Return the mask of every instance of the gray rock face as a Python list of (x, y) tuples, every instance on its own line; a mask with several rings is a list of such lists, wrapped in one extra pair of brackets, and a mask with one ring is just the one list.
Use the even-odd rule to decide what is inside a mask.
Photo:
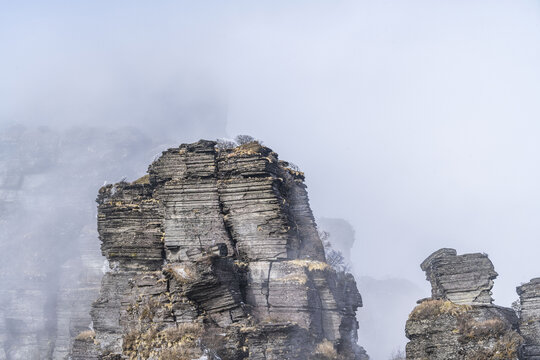
[(520, 311), (520, 330), (525, 342), (521, 351), (521, 359), (536, 360), (540, 359), (540, 278), (536, 278), (516, 288), (520, 299), (521, 308)]
[(101, 188), (98, 197), (98, 227), (103, 252), (112, 267), (103, 279), (99, 298), (94, 304), (91, 312), (95, 334), (75, 341), (72, 351), (73, 359), (148, 359), (152, 358), (169, 359), (189, 358), (254, 359), (368, 359), (356, 342), (357, 325), (355, 313), (362, 302), (352, 275), (335, 271), (325, 261), (324, 251), (309, 205), (302, 173), (287, 168), (287, 163), (279, 160), (277, 154), (255, 142), (226, 150), (217, 150), (214, 142), (201, 141), (168, 150), (149, 167), (149, 175), (131, 183), (119, 183)]
[(517, 325), (517, 318), (511, 309), (507, 309), (494, 306), (475, 306), (459, 305), (441, 300), (429, 300), (417, 306), (411, 314), (406, 326), (406, 335), (410, 340), (406, 348), (406, 359), (460, 360), (467, 359), (473, 360), (502, 359), (517, 359), (519, 346), (522, 340), (516, 331)]
[(495, 271), (493, 265), (487, 255), (478, 253), (472, 254), (457, 255), (457, 252), (453, 249), (440, 249), (428, 257), (421, 265), (421, 269), (426, 272), (426, 276), (432, 287), (432, 298), (437, 299), (446, 299), (451, 301), (456, 304), (466, 304), (475, 305), (492, 303), (491, 290), (493, 286), (493, 281), (498, 275)]
[(496, 273), (490, 260), (484, 254), (467, 254), (458, 256), (454, 249), (441, 249), (427, 258), (421, 265), (432, 285), (432, 298), (423, 301), (412, 311), (406, 324), (406, 335), (410, 340), (406, 348), (406, 359), (411, 360), (458, 360), (517, 359), (520, 346), (524, 340), (518, 333), (518, 318), (513, 310), (493, 305), (490, 293)]

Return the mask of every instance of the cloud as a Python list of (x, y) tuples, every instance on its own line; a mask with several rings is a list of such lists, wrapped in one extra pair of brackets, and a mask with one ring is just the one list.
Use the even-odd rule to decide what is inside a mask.
[(455, 247), (460, 252), (488, 252), (500, 276), (495, 285), (495, 297), (499, 304), (508, 305), (516, 296), (514, 286), (538, 274), (535, 255), (538, 249), (540, 203), (538, 154), (540, 77), (540, 6), (533, 0), (470, 1), (382, 0), (300, 1), (161, 2), (125, 1), (65, 2), (15, 2), (4, 5), (0, 18), (0, 122), (63, 127), (86, 125), (110, 128), (131, 126), (155, 138), (175, 138), (177, 142), (250, 133), (305, 170), (315, 216), (345, 218), (355, 227), (356, 241), (352, 256), (357, 272), (376, 278), (402, 276), (428, 290), (418, 263), (439, 247)]

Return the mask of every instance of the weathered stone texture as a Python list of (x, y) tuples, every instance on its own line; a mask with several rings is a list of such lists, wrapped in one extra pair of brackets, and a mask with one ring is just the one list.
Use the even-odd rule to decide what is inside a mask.
[(98, 229), (102, 245), (102, 252), (113, 265), (128, 269), (159, 269), (163, 261), (163, 232), (158, 210), (158, 201), (151, 197), (152, 191), (150, 185), (140, 184), (127, 185), (122, 183), (114, 186), (110, 185), (101, 189), (98, 200), (100, 204), (98, 219)]
[(406, 335), (410, 340), (406, 348), (407, 359), (459, 360), (466, 359), (474, 360), (491, 359), (517, 359), (518, 349), (522, 339), (517, 332), (517, 318), (512, 310), (489, 305), (458, 305), (444, 300), (427, 300), (419, 305), (411, 315), (406, 326)]
[(70, 360), (98, 360), (101, 351), (100, 350), (93, 336), (81, 337), (74, 339), (73, 344), (71, 348), (71, 352), (69, 356)]
[(531, 360), (540, 360), (540, 278), (536, 278), (516, 288), (520, 299), (520, 330), (525, 342), (522, 348), (521, 353), (522, 359)]
[(406, 324), (406, 335), (410, 340), (406, 348), (406, 359), (411, 360), (458, 360), (517, 359), (523, 339), (518, 332), (518, 319), (514, 310), (493, 305), (490, 291), (493, 285), (493, 280), (497, 275), (490, 260), (483, 254), (472, 254), (458, 255), (454, 249), (442, 249), (435, 252), (424, 261), (421, 266), (432, 286), (432, 298), (424, 300), (412, 311)]
[(271, 359), (315, 359), (318, 346), (326, 340), (341, 359), (367, 359), (367, 355), (356, 343), (357, 324), (355, 314), (362, 301), (351, 274), (337, 272), (325, 262), (324, 251), (309, 204), (302, 174), (287, 168), (287, 163), (278, 160), (277, 154), (255, 142), (227, 150), (216, 150), (214, 142), (202, 141), (166, 151), (149, 167), (149, 175), (134, 182), (109, 185), (100, 189), (98, 199), (98, 226), (103, 252), (112, 268), (103, 278), (100, 295), (92, 310), (95, 346), (88, 341), (75, 340), (72, 356), (84, 359), (84, 351), (92, 359), (97, 355), (109, 359), (117, 357), (135, 359), (172, 358)]
[(426, 276), (432, 287), (432, 297), (435, 299), (447, 299), (457, 304), (491, 304), (493, 300), (491, 297), (491, 290), (493, 286), (493, 281), (498, 275), (495, 271), (493, 265), (487, 255), (478, 253), (474, 254), (457, 255), (455, 249), (440, 249), (428, 257), (421, 265), (422, 270), (426, 271)]

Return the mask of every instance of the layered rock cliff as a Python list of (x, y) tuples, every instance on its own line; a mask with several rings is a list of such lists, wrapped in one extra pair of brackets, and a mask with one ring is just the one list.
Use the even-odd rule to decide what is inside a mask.
[(520, 298), (520, 306), (519, 310), (520, 320), (520, 330), (524, 339), (524, 343), (521, 350), (521, 359), (528, 360), (540, 360), (540, 278), (535, 278), (529, 282), (518, 287), (517, 288), (517, 292)]
[(73, 359), (189, 359), (200, 358), (235, 359), (367, 359), (365, 353), (356, 343), (357, 324), (355, 314), (362, 301), (352, 275), (335, 270), (326, 263), (324, 251), (309, 205), (302, 173), (291, 169), (270, 149), (253, 142), (231, 149), (217, 149), (215, 142), (202, 141), (167, 150), (149, 168), (148, 175), (132, 183), (123, 182), (101, 188), (98, 197), (98, 228), (103, 253), (109, 261), (110, 269), (103, 278), (100, 294), (91, 311), (93, 330), (80, 333), (75, 340), (71, 355)]
[(423, 300), (412, 312), (406, 324), (406, 334), (409, 339), (406, 349), (406, 358), (410, 360), (460, 360), (517, 359), (523, 339), (519, 333), (519, 321), (514, 310), (494, 305), (491, 296), (493, 281), (497, 275), (491, 262), (486, 254), (472, 254), (458, 255), (454, 249), (441, 249), (429, 256), (421, 266), (432, 286), (432, 298)]

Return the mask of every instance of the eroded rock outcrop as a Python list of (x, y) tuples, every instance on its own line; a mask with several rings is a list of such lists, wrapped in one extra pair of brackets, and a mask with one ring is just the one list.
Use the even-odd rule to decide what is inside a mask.
[(498, 275), (495, 271), (492, 263), (489, 259), (487, 255), (478, 253), (472, 254), (457, 255), (456, 249), (440, 249), (428, 257), (421, 265), (421, 269), (426, 272), (426, 276), (432, 287), (432, 299), (446, 299), (451, 301), (456, 304), (468, 304), (470, 305), (491, 304), (493, 300), (491, 296), (491, 290), (493, 286), (493, 281)]
[(410, 360), (453, 360), (516, 359), (523, 340), (518, 333), (518, 319), (513, 309), (500, 307), (492, 304), (491, 292), (493, 281), (497, 275), (489, 258), (484, 254), (472, 254), (458, 255), (454, 249), (441, 249), (429, 256), (421, 266), (432, 286), (432, 298), (423, 300), (412, 312), (406, 325), (406, 334), (409, 339), (406, 349), (406, 358)]
[(540, 360), (540, 278), (535, 278), (529, 282), (518, 287), (517, 288), (517, 292), (520, 298), (520, 331), (525, 341), (521, 351), (521, 358), (527, 360)]
[(269, 149), (253, 142), (232, 149), (218, 150), (214, 142), (201, 141), (168, 150), (150, 166), (148, 175), (132, 183), (120, 183), (100, 188), (98, 199), (98, 228), (103, 251), (112, 269), (103, 277), (100, 296), (91, 310), (94, 333), (81, 335), (75, 340), (71, 356), (75, 359), (193, 359), (202, 357), (228, 359), (367, 359), (365, 353), (356, 343), (357, 324), (355, 312), (362, 302), (352, 275), (336, 271), (325, 262), (324, 250), (309, 205), (302, 173), (292, 170)]

